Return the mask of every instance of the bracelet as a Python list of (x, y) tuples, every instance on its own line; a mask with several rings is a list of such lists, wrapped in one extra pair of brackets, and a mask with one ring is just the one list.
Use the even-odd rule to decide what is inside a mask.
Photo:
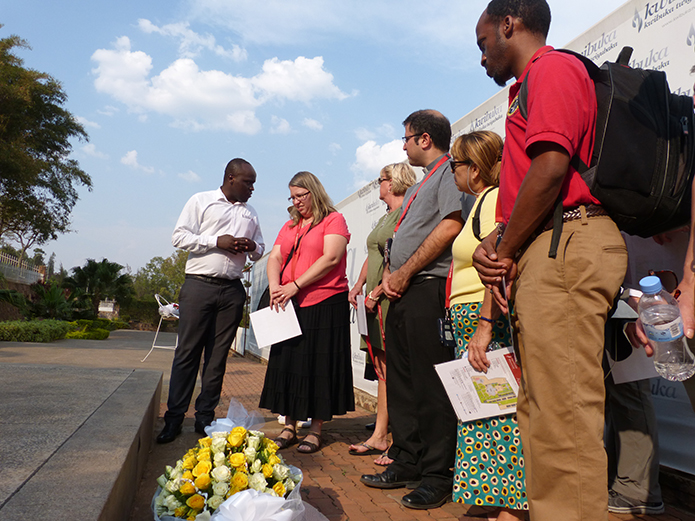
[(368, 299), (374, 301), (374, 302), (378, 302), (378, 299), (373, 297), (372, 294), (372, 292), (370, 291), (367, 296)]
[(301, 290), (301, 287), (297, 284), (296, 280), (294, 281), (293, 282), (295, 286), (296, 286), (298, 290)]
[(491, 324), (494, 324), (495, 322), (496, 321), (489, 318), (485, 317), (481, 315), (478, 316), (479, 320), (482, 320)]

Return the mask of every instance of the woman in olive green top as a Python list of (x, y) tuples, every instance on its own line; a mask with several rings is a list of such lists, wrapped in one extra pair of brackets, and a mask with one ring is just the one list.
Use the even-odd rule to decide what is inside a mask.
[(362, 337), (361, 350), (369, 351), (368, 341), (371, 345), (371, 355), (367, 356), (367, 362), (365, 370), (365, 377), (374, 380), (374, 373), (378, 379), (377, 410), (377, 418), (374, 432), (370, 438), (364, 442), (349, 447), (350, 455), (369, 455), (383, 453), (375, 462), (382, 465), (388, 465), (391, 461), (385, 453), (389, 446), (388, 435), (388, 419), (386, 395), (386, 370), (385, 347), (383, 341), (383, 333), (389, 302), (382, 291), (381, 284), (383, 269), (384, 249), (386, 241), (393, 236), (394, 230), (401, 212), (401, 207), (406, 190), (416, 182), (416, 175), (407, 163), (396, 163), (388, 165), (382, 169), (378, 181), (380, 185), (379, 198), (387, 204), (387, 213), (379, 220), (367, 239), (368, 256), (363, 265), (359, 278), (349, 294), (348, 299), (356, 307), (356, 296), (362, 294), (362, 289), (366, 282), (365, 306), (367, 311), (368, 338)]

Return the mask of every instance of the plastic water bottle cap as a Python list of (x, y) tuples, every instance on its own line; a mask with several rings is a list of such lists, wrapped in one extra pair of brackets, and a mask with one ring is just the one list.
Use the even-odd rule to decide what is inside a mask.
[(643, 293), (655, 294), (662, 290), (663, 288), (661, 281), (658, 276), (648, 276), (641, 279), (639, 283), (641, 289)]

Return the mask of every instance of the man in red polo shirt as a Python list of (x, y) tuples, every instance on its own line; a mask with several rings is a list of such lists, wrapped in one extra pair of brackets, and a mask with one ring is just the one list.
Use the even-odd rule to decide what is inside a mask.
[[(596, 113), (594, 86), (580, 61), (544, 45), (550, 22), (550, 10), (545, 0), (493, 0), (482, 15), (475, 30), (486, 73), (502, 86), (513, 77), (517, 80), (510, 88), (497, 217), (504, 231), (498, 246), (496, 234), (485, 239), (474, 255), (474, 264), (504, 310), (508, 306), (503, 294), (511, 294), (523, 376), (518, 405), (518, 417), (522, 436), (531, 520), (602, 521), (607, 520), (607, 462), (602, 440), (604, 421), (604, 392), (602, 361), (605, 321), (626, 271), (627, 252), (619, 231), (594, 198), (576, 170), (569, 165), (575, 154), (588, 164), (592, 150)], [(551, 241), (553, 225), (551, 215), (559, 199), (563, 208), (562, 231), (556, 241)], [(519, 110), (519, 90), (528, 75), (527, 118)]]

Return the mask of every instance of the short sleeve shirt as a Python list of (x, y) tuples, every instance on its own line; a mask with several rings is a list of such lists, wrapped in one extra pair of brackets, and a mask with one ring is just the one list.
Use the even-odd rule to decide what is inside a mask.
[[(317, 225), (310, 228), (306, 226), (300, 230), (296, 226), (291, 228), (292, 220), (285, 223), (280, 231), (274, 245), (280, 245), (283, 267), (298, 237), (301, 237), (298, 249), (283, 272), (281, 281), (282, 285), (290, 283), (298, 278), (315, 262), (323, 255), (324, 239), (326, 235), (341, 235), (350, 241), (350, 235), (344, 216), (337, 212), (332, 212)], [(348, 283), (346, 275), (346, 256), (344, 253), (340, 261), (332, 270), (319, 280), (300, 289), (297, 295), (297, 302), (301, 308), (317, 304), (329, 297), (348, 290)]]
[[(546, 46), (537, 51), (516, 83), (509, 88), (509, 107), (505, 125), (506, 137), (502, 160), (498, 206), (498, 218), (506, 224), (509, 220), (521, 185), (531, 164), (531, 159), (528, 154), (529, 147), (538, 142), (550, 142), (558, 144), (566, 150), (570, 157), (577, 155), (588, 165), (591, 156), (595, 134), (596, 100), (594, 85), (584, 66), (577, 58), (564, 53), (552, 52), (552, 47)], [(600, 204), (590, 193), (588, 187), (576, 170), (570, 166), (561, 191), (564, 208), (571, 208), (583, 204)], [(522, 117), (519, 109), (518, 96), (523, 80), (528, 75), (527, 121)]]
[[(390, 255), (390, 262), (391, 272), (399, 269), (415, 252), (441, 221), (450, 214), (457, 211), (462, 213), (463, 206), (462, 201), (464, 196), (457, 190), (448, 160), (423, 183), (423, 181), (409, 188), (405, 194), (402, 210), (405, 214), (395, 235)], [(451, 248), (447, 247), (441, 255), (417, 274), (420, 275), (431, 275), (446, 278), (451, 264)], [(428, 174), (442, 156), (441, 156), (425, 168)], [(417, 190), (417, 195), (408, 207), (408, 202)], [(420, 184), (422, 188), (418, 191)]]

